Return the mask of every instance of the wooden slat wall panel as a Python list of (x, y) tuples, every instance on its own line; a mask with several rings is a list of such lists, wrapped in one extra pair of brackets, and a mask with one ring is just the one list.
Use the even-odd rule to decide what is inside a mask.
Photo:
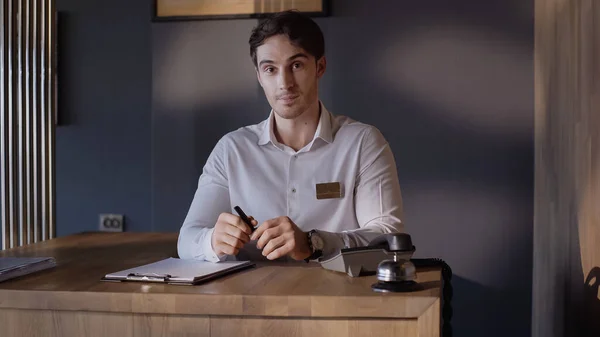
[(2, 229), (2, 248), (5, 249), (55, 237), (55, 209), (54, 162), (56, 98), (55, 49), (56, 44), (54, 0), (0, 0), (2, 21), (0, 54), (1, 74), (1, 86), (0, 147), (1, 151), (0, 198)]
[(0, 16), (3, 23), (0, 28), (0, 218), (2, 225), (0, 235), (3, 238), (8, 236), (9, 211), (8, 206), (8, 168), (8, 133), (7, 135), (8, 127), (7, 99), (8, 89), (7, 79), (8, 77), (8, 66), (7, 62), (8, 58), (7, 29), (5, 22), (8, 22), (7, 16), (8, 4), (8, 0), (0, 0)]
[(535, 11), (535, 186), (533, 314), (532, 335), (536, 337), (581, 336), (600, 336), (600, 299), (597, 294), (600, 281), (600, 189), (600, 0), (535, 0)]

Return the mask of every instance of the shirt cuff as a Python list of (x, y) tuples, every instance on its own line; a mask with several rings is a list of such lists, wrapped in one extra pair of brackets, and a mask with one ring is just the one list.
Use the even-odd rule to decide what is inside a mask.
[(214, 231), (214, 227), (205, 233), (205, 234), (202, 245), (203, 253), (205, 260), (211, 262), (219, 262), (223, 261), (227, 258), (227, 254), (220, 257), (216, 254), (212, 247), (212, 236)]

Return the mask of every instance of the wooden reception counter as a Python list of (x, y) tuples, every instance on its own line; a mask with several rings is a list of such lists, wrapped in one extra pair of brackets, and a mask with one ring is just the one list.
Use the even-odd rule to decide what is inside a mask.
[(119, 283), (99, 281), (105, 274), (176, 256), (177, 234), (153, 233), (82, 233), (0, 252), (0, 256), (54, 256), (58, 267), (0, 283), (0, 336), (170, 336), (174, 335), (207, 336), (418, 336), (440, 336), (440, 315), (441, 273), (439, 269), (418, 269), (418, 280), (426, 289), (415, 293), (376, 293), (369, 288), (376, 280), (375, 276), (352, 278), (344, 274), (322, 269), (318, 263), (259, 263), (254, 267), (196, 286), (181, 286), (152, 283)]

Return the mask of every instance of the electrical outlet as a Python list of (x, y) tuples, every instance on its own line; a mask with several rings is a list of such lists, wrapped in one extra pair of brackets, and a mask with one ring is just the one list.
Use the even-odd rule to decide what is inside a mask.
[(99, 214), (99, 230), (107, 232), (123, 232), (123, 215), (119, 214)]

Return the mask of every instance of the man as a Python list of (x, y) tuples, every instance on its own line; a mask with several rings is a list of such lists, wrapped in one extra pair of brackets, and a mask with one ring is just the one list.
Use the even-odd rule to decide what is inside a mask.
[[(220, 139), (210, 155), (199, 179), (198, 187), (179, 235), (178, 250), (180, 258), (201, 259), (215, 262), (251, 256), (253, 252), (270, 260), (285, 258), (308, 261), (331, 257), (342, 248), (365, 245), (376, 236), (386, 233), (402, 231), (402, 201), (394, 158), (387, 142), (377, 129), (342, 116), (333, 116), (318, 99), (318, 82), (325, 72), (324, 40), (320, 27), (312, 20), (296, 11), (286, 11), (261, 20), (249, 39), (251, 57), (255, 67), (258, 80), (272, 109), (267, 120), (232, 132)], [(254, 232), (232, 210), (238, 204), (250, 217), (253, 226), (260, 224)]]

